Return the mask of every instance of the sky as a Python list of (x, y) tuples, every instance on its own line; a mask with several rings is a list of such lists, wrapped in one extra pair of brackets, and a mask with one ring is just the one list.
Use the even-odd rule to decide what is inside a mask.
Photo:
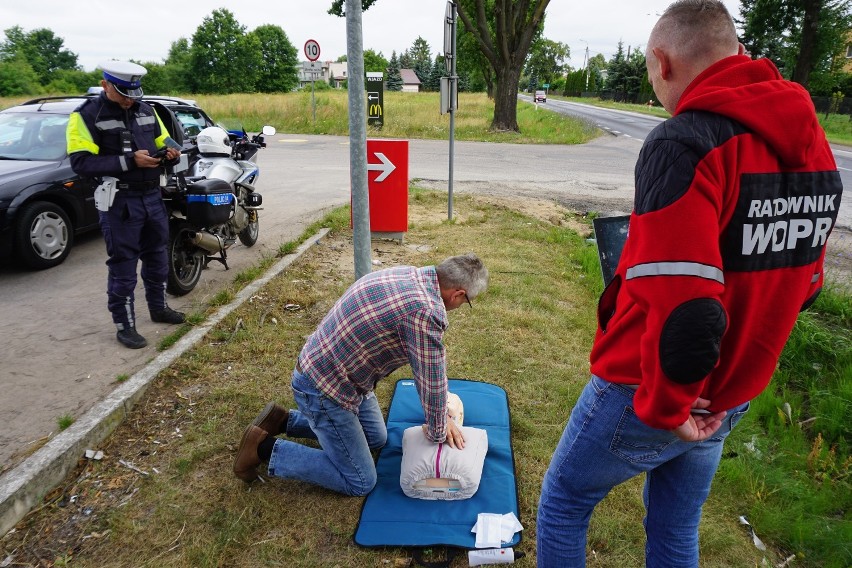
[[(163, 62), (173, 41), (183, 38), (190, 39), (199, 25), (217, 9), (227, 8), (248, 32), (261, 25), (272, 24), (280, 26), (298, 51), (300, 59), (304, 59), (303, 46), (310, 38), (319, 42), (322, 60), (335, 60), (347, 51), (346, 19), (326, 14), (332, 0), (239, 0), (219, 0), (215, 2), (188, 0), (159, 4), (105, 0), (88, 0), (83, 3), (64, 0), (37, 0), (32, 8), (24, 3), (1, 0), (0, 5), (0, 29), (5, 30), (18, 24), (25, 32), (47, 27), (64, 40), (64, 47), (77, 55), (79, 64), (87, 71), (94, 70), (100, 61), (115, 59)], [(670, 2), (666, 0), (551, 0), (546, 13), (544, 37), (567, 44), (571, 51), (570, 65), (577, 69), (583, 67), (587, 45), (591, 57), (601, 52), (607, 61), (615, 54), (620, 39), (625, 49), (645, 46), (649, 34), (658, 17)], [(389, 59), (393, 51), (400, 52), (409, 49), (418, 36), (426, 40), (434, 56), (443, 50), (446, 0), (378, 0), (369, 10), (363, 13), (363, 48), (380, 52)], [(735, 18), (739, 16), (739, 1), (723, 0)]]

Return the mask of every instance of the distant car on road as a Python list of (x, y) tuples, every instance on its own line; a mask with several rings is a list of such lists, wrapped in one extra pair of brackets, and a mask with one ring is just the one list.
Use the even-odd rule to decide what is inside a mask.
[[(71, 114), (88, 96), (38, 98), (0, 111), (0, 253), (7, 257), (10, 253), (31, 269), (45, 269), (61, 264), (69, 254), (75, 235), (98, 228), (99, 224), (93, 196), (96, 183), (94, 179), (80, 177), (72, 171), (67, 153), (65, 130)], [(191, 101), (166, 97), (143, 97), (155, 110), (175, 140), (181, 144), (190, 161), (198, 154), (193, 139), (201, 129), (215, 124), (206, 113)]]
[(534, 95), (534, 99), (537, 104), (539, 102), (546, 103), (547, 101), (546, 91), (542, 90), (537, 90)]

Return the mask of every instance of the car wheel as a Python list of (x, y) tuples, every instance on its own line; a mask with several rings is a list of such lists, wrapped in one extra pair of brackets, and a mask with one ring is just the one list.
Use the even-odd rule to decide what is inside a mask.
[(45, 269), (61, 264), (69, 254), (73, 241), (74, 229), (67, 214), (58, 206), (52, 203), (38, 201), (24, 205), (19, 212), (18, 221), (15, 228), (14, 245), (17, 256), (28, 267), (34, 269)]

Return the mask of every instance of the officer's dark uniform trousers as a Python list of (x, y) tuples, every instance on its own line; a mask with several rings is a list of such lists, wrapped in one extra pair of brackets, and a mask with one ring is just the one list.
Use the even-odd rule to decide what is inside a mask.
[(165, 285), (168, 275), (167, 253), (168, 233), (168, 219), (159, 186), (147, 191), (134, 191), (119, 189), (109, 210), (99, 212), (100, 223), (109, 257), (107, 263), (109, 273), (107, 285), (108, 307), (116, 324), (135, 327), (134, 292), (137, 281), (137, 261), (142, 260), (141, 275), (145, 290), (145, 295), (149, 310), (154, 311), (166, 308)]

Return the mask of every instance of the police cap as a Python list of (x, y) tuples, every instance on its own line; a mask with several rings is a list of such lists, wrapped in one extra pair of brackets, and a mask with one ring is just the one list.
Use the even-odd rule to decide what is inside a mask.
[(98, 66), (103, 72), (103, 78), (114, 86), (119, 93), (131, 99), (140, 99), (143, 95), (143, 91), (141, 87), (141, 79), (148, 71), (142, 66), (131, 62), (110, 60), (102, 63)]

